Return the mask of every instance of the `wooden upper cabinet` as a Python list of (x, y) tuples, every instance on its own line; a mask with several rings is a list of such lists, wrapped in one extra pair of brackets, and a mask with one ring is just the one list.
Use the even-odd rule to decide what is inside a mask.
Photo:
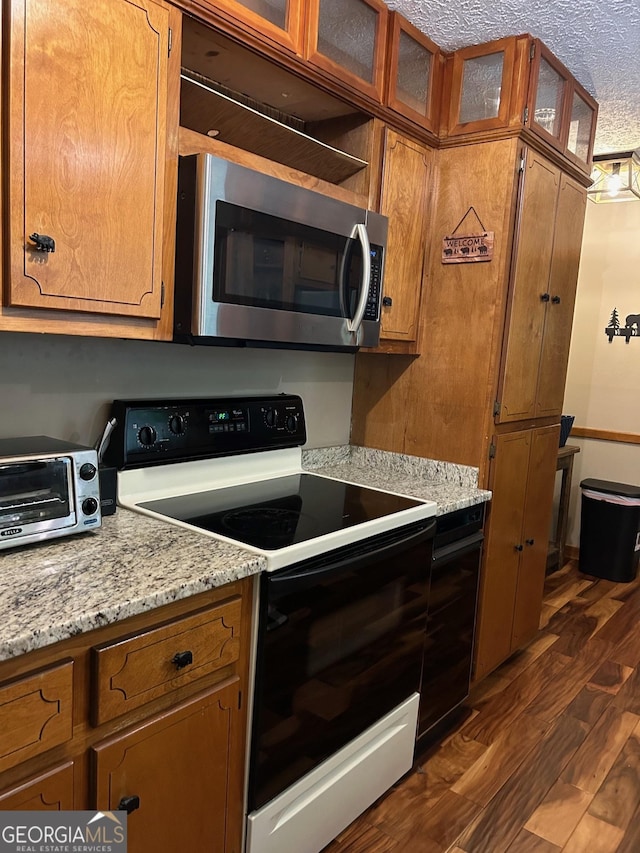
[(304, 0), (195, 0), (195, 4), (212, 11), (218, 15), (222, 13), (244, 29), (250, 30), (264, 40), (269, 40), (295, 54), (303, 55)]
[(557, 416), (562, 412), (579, 267), (586, 202), (586, 190), (566, 175), (561, 174), (555, 222), (554, 244), (550, 268), (548, 290), (550, 297), (545, 309), (545, 325), (540, 358), (536, 396), (536, 417)]
[(169, 8), (152, 0), (20, 0), (11, 4), (9, 131), (11, 238), (10, 279), (6, 292), (6, 304), (13, 307), (45, 308), (157, 320), (161, 313), (165, 157), (167, 130), (167, 75), (169, 36)]
[(443, 104), (449, 104), (442, 110), (441, 135), (457, 137), (465, 134), (526, 127), (585, 171), (589, 171), (596, 127), (597, 103), (575, 79), (568, 70), (541, 41), (525, 34), (459, 49), (446, 57)]
[(584, 219), (586, 194), (584, 188), (568, 177), (541, 155), (529, 150), (526, 157), (513, 262), (509, 314), (500, 385), (498, 422), (509, 422), (535, 417), (560, 416), (562, 409)]
[(462, 48), (447, 57), (447, 73), (444, 103), (448, 100), (448, 114), (442, 113), (446, 120), (445, 134), (451, 136), (496, 129), (509, 126), (513, 121), (512, 109), (514, 82), (517, 55), (521, 60), (522, 50), (521, 40), (515, 37), (508, 37), (484, 44)]
[(438, 46), (397, 12), (392, 12), (390, 18), (386, 103), (390, 108), (420, 125), (433, 132), (437, 132), (437, 124), (441, 93), (442, 55)]
[(313, 64), (350, 87), (379, 102), (383, 100), (383, 91), (389, 10), (382, 0), (307, 0), (307, 29), (305, 57)]
[(570, 74), (541, 41), (537, 40), (533, 43), (531, 53), (532, 57), (530, 93), (526, 116), (527, 124), (550, 143), (561, 149), (565, 132), (565, 114), (569, 88)]
[(585, 166), (591, 163), (598, 107), (596, 102), (540, 40), (534, 40), (531, 46), (531, 74), (526, 116), (527, 125), (548, 142), (560, 150), (570, 159), (579, 165)]
[(385, 131), (380, 212), (390, 219), (385, 259), (381, 327), (381, 340), (415, 341), (417, 337), (423, 269), (428, 231), (428, 216), (429, 182), (433, 155), (430, 149), (404, 137), (387, 127)]

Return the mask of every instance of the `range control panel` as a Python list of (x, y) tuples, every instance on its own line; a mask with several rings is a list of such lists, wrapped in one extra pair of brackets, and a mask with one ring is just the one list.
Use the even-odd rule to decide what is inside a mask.
[(114, 401), (110, 414), (117, 422), (104, 461), (121, 469), (264, 450), (301, 446), (306, 442), (306, 431), (302, 399), (297, 396), (284, 394), (264, 397), (159, 400)]

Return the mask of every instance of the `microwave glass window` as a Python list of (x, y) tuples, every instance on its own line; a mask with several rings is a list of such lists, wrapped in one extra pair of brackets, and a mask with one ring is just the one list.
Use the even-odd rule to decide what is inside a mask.
[(353, 317), (361, 284), (362, 256), (359, 242), (324, 231), (218, 200), (216, 211), (216, 226), (213, 298), (216, 302), (338, 317)]
[(21, 524), (43, 522), (66, 517), (70, 515), (70, 492), (69, 461), (65, 459), (54, 459), (46, 461), (15, 463), (0, 466), (0, 529)]

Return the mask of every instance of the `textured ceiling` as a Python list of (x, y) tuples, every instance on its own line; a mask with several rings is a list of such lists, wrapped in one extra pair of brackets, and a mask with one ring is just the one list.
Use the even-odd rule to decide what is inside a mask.
[(389, 8), (399, 11), (444, 50), (453, 50), (463, 46), (481, 43), (504, 36), (528, 33), (542, 40), (599, 103), (599, 113), (594, 153), (620, 152), (640, 147), (640, 0), (511, 0), (457, 0), (456, 4), (445, 0), (386, 0)]

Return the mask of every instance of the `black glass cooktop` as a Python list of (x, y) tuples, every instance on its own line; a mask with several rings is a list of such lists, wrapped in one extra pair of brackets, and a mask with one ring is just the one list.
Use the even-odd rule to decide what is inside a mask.
[(264, 481), (141, 503), (141, 507), (194, 526), (264, 550), (275, 550), (421, 505), (419, 501), (310, 474), (296, 474)]

